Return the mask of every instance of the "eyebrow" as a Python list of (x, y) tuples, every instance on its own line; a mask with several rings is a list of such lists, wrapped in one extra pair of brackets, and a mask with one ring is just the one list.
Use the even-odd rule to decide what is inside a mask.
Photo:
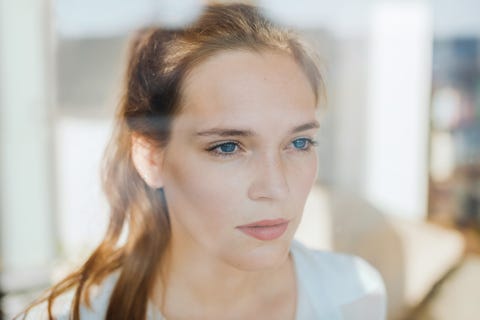
[[(213, 128), (203, 131), (196, 132), (195, 136), (199, 136), (203, 137), (208, 136), (231, 137), (233, 136), (240, 137), (250, 137), (255, 135), (255, 132), (251, 130), (234, 129), (228, 128)], [(312, 122), (307, 123), (297, 126), (290, 131), (290, 134), (296, 133), (313, 129), (319, 128), (319, 124), (317, 120)]]

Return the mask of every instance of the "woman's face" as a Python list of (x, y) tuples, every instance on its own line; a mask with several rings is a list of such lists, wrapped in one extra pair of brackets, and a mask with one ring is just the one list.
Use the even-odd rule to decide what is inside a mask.
[(184, 83), (184, 106), (180, 114), (173, 121), (170, 141), (165, 149), (162, 168), (163, 184), (171, 221), (172, 235), (172, 248), (207, 255), (243, 270), (256, 270), (277, 266), (287, 257), (291, 241), (301, 218), (306, 198), (314, 182), (317, 171), (317, 155), (312, 144), (318, 125), (315, 115), (315, 96), (307, 78), (293, 59), (285, 54), (266, 51), (261, 53), (237, 50), (218, 53), (194, 68)]

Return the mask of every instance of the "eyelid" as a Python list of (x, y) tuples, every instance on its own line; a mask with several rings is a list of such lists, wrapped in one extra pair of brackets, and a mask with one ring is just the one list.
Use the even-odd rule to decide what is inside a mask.
[(219, 141), (215, 142), (210, 146), (206, 149), (210, 150), (214, 149), (225, 144), (231, 143), (235, 144), (239, 146), (241, 146), (241, 143), (239, 141), (233, 140), (226, 140), (224, 141)]
[(297, 140), (302, 139), (308, 140), (310, 142), (314, 144), (317, 144), (318, 143), (315, 138), (316, 137), (310, 136), (301, 136), (293, 138), (290, 142), (291, 143)]

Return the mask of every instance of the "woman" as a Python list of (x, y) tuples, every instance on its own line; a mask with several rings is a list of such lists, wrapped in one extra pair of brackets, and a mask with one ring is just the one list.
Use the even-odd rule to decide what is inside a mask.
[[(360, 258), (339, 254), (313, 251), (292, 240), (300, 220), (307, 196), (315, 180), (317, 167), (314, 137), (319, 125), (315, 115), (322, 88), (322, 79), (313, 58), (303, 44), (290, 32), (272, 24), (254, 7), (240, 4), (208, 5), (196, 22), (181, 30), (148, 29), (138, 33), (132, 44), (123, 97), (117, 115), (116, 129), (106, 154), (103, 183), (111, 208), (111, 220), (104, 240), (80, 268), (49, 291), (43, 303), (48, 305), (48, 317), (86, 319), (383, 319), (385, 311), (385, 294), (382, 280), (376, 271)], [(42, 307), (36, 305), (29, 314), (39, 316)], [(122, 232), (127, 232), (127, 241), (119, 241)]]

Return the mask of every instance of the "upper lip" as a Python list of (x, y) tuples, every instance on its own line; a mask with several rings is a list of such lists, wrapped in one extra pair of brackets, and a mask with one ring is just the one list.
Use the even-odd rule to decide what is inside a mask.
[(247, 227), (269, 227), (278, 225), (283, 224), (288, 222), (288, 220), (284, 219), (267, 219), (269, 220), (264, 220), (258, 221), (251, 223), (239, 226), (238, 227), (238, 228)]

